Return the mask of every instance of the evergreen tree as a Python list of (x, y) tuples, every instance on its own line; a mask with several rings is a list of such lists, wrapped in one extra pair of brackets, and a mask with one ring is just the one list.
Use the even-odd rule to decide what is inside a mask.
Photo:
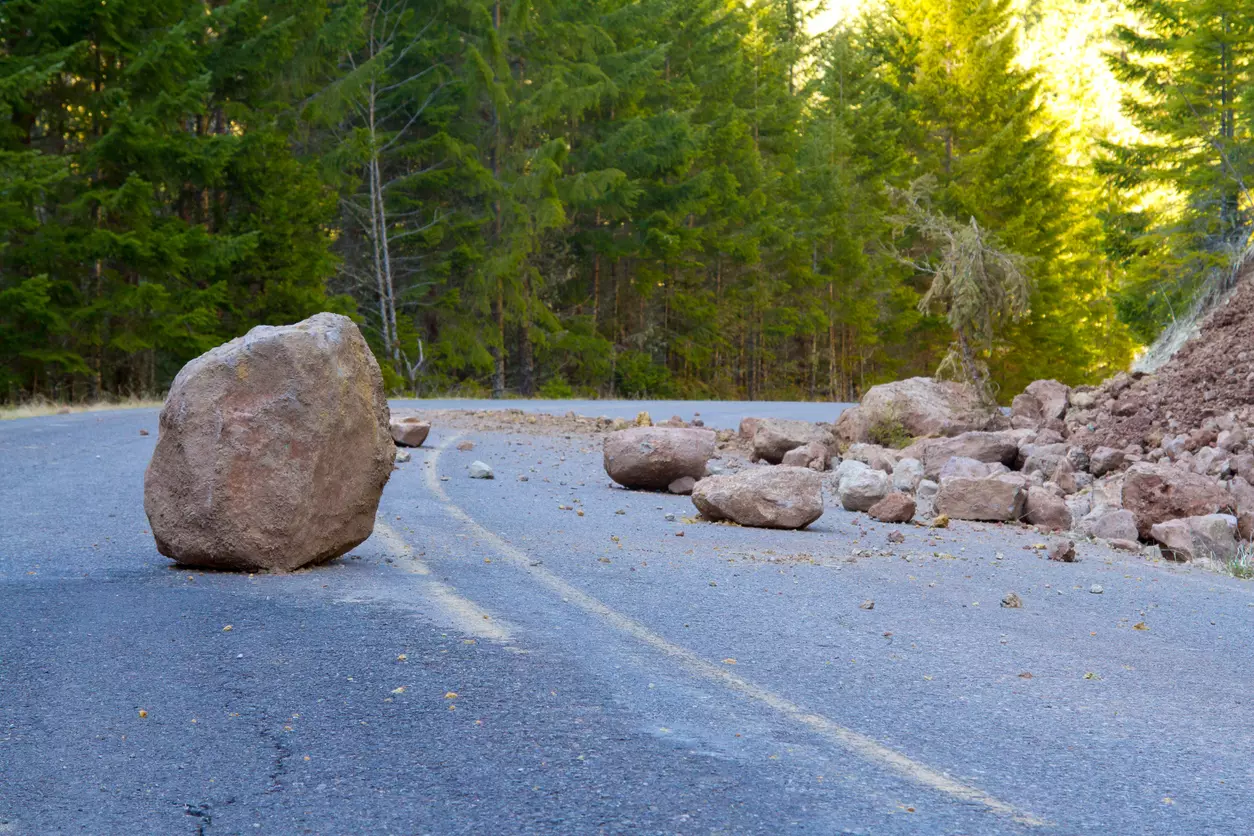
[(1138, 20), (1132, 25), (1118, 25), (1113, 32), (1118, 50), (1110, 55), (1111, 66), (1124, 85), (1124, 109), (1144, 134), (1141, 140), (1111, 146), (1101, 169), (1120, 188), (1138, 198), (1162, 189), (1180, 198), (1154, 210), (1116, 214), (1122, 233), (1133, 232), (1138, 258), (1132, 262), (1132, 286), (1122, 299), (1125, 313), (1149, 338), (1160, 325), (1185, 311), (1193, 294), (1208, 277), (1224, 273), (1235, 252), (1246, 245), (1252, 204), (1250, 188), (1254, 185), (1254, 149), (1250, 146), (1254, 119), (1254, 4), (1246, 0), (1130, 0), (1127, 4)]

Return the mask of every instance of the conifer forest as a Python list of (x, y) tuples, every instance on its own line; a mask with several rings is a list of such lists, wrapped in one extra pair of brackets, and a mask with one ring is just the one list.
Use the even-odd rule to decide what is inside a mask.
[(804, 0), (0, 0), (0, 402), (46, 398), (74, 402), (163, 392), (186, 361), (256, 325), (291, 323), (323, 309), (355, 317), (395, 394), (852, 400), (873, 383), (975, 364), (1005, 400), (1036, 378), (1093, 383), (1124, 367), (1247, 247), (1254, 181), (1254, 0), (886, 0), (824, 5)]

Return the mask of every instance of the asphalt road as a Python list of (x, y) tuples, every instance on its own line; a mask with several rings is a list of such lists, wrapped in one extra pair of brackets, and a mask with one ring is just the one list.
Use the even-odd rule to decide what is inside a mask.
[[(464, 433), (441, 427), (387, 485), (375, 537), (332, 565), (282, 577), (176, 569), (154, 549), (142, 509), (142, 473), (155, 442), (156, 412), (126, 411), (0, 422), (0, 834), (833, 833), (1245, 833), (1254, 819), (1252, 715), (1254, 586), (1233, 579), (1081, 546), (1079, 564), (1052, 564), (1027, 547), (1042, 539), (1021, 529), (957, 524), (945, 532), (906, 527), (904, 544), (889, 546), (885, 527), (834, 508), (806, 532), (771, 532), (689, 521), (689, 500), (610, 487), (593, 437)], [(734, 425), (741, 413), (721, 404), (652, 409), (655, 417), (699, 411), (711, 426)], [(476, 458), (495, 465), (495, 481), (470, 480), (465, 467)], [(635, 414), (640, 404), (600, 405), (587, 414)], [(1011, 589), (1023, 598), (1022, 610), (998, 606)], [(816, 418), (802, 404), (781, 413)]]

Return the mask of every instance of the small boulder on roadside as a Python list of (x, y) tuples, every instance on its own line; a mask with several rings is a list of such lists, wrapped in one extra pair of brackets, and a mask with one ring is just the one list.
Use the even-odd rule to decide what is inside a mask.
[(1203, 558), (1221, 561), (1231, 561), (1237, 554), (1236, 520), (1233, 516), (1225, 514), (1210, 514), (1174, 519), (1155, 524), (1150, 530), (1150, 537), (1161, 546), (1164, 556), (1174, 560), (1187, 561)]
[(1013, 433), (972, 431), (960, 434), (951, 438), (924, 439), (905, 449), (903, 455), (917, 458), (923, 463), (926, 478), (936, 479), (947, 461), (955, 457), (971, 459), (990, 464), (997, 463), (1010, 467), (1014, 465), (1019, 454), (1019, 442)]
[(1025, 503), (1024, 518), (1030, 524), (1052, 531), (1065, 531), (1070, 529), (1072, 524), (1072, 515), (1065, 501), (1045, 487), (1029, 486)]
[[(888, 474), (864, 465), (859, 469), (854, 469), (839, 480), (837, 492), (843, 507), (849, 511), (866, 512), (892, 492), (892, 481)], [(842, 462), (842, 467), (847, 463)]]
[(909, 495), (903, 492), (891, 492), (868, 509), (868, 515), (879, 522), (888, 523), (906, 523), (912, 520), (916, 512), (916, 504), (914, 499)]
[(859, 461), (874, 469), (893, 474), (896, 462), (901, 458), (901, 453), (875, 444), (857, 443), (848, 446), (843, 455), (843, 459)]
[(806, 467), (817, 472), (827, 471), (831, 456), (829, 448), (824, 444), (811, 442), (788, 451), (782, 456), (781, 464), (787, 466)]
[(397, 446), (408, 447), (420, 447), (428, 437), (431, 427), (430, 423), (415, 416), (408, 416), (399, 418), (394, 417), (389, 420), (389, 428), (392, 439)]
[(1133, 464), (1127, 471), (1122, 482), (1122, 505), (1136, 516), (1138, 533), (1143, 538), (1149, 536), (1153, 525), (1174, 519), (1209, 515), (1229, 510), (1233, 507), (1233, 497), (1214, 480), (1171, 465), (1142, 463)]
[(1016, 521), (1022, 517), (1027, 495), (1026, 480), (1020, 474), (1001, 474), (982, 478), (958, 477), (942, 480), (935, 504), (936, 513), (955, 519), (981, 521)]
[(490, 480), (494, 479), (494, 472), (491, 466), (484, 462), (477, 460), (468, 465), (468, 473), (471, 479), (481, 479)]
[(785, 454), (794, 449), (811, 444), (820, 445), (831, 448), (832, 438), (829, 431), (815, 424), (804, 421), (771, 418), (761, 420), (758, 424), (753, 436), (753, 458), (775, 464), (781, 463)]
[(692, 493), (693, 504), (705, 518), (713, 521), (730, 520), (744, 526), (801, 530), (823, 515), (822, 479), (817, 473), (807, 468), (779, 466), (750, 468), (734, 474), (708, 477), (697, 482)]
[(707, 463), (715, 451), (715, 434), (712, 430), (697, 428), (672, 428), (638, 427), (611, 433), (603, 441), (603, 461), (606, 472), (618, 484), (635, 489), (666, 490), (672, 482), (685, 476), (698, 479), (705, 475)]
[(1137, 540), (1138, 534), (1135, 515), (1124, 509), (1100, 507), (1084, 518), (1080, 524), (1080, 530), (1097, 538), (1110, 541), (1121, 540)]
[(1059, 562), (1076, 562), (1075, 544), (1073, 540), (1062, 538), (1049, 541), (1046, 548), (1047, 556), (1049, 560)]
[(924, 467), (918, 459), (910, 458), (903, 458), (896, 463), (892, 472), (894, 487), (898, 490), (911, 493), (915, 492), (919, 484), (925, 477)]
[(696, 481), (691, 475), (678, 478), (669, 484), (667, 489), (669, 493), (677, 495), (691, 495)]

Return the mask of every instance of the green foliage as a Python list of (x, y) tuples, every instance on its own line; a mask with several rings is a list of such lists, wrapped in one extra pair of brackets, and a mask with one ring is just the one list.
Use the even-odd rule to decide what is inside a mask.
[(647, 354), (637, 351), (626, 351), (617, 357), (615, 372), (617, 389), (627, 398), (663, 398), (671, 395), (671, 375), (666, 367), (657, 363)]
[[(1073, 152), (1078, 142), (1044, 107), (1065, 72), (1036, 73), (1019, 52), (1022, 28), (1067, 18), (1067, 0), (1021, 5), (1008, 0), (891, 0), (827, 33), (811, 32), (812, 0), (139, 0), (11, 0), (0, 5), (0, 398), (86, 398), (163, 389), (188, 358), (259, 323), (292, 321), (326, 308), (356, 316), (393, 392), (853, 399), (875, 382), (929, 372), (964, 340), (991, 388), (1010, 395), (1039, 375), (1086, 383), (1125, 365), (1137, 338), (1148, 338), (1223, 258), (1250, 208), (1223, 165), (1246, 179), (1249, 19), (1238, 0), (1130, 3), (1144, 21), (1123, 33), (1120, 70), (1147, 141), (1109, 148), (1098, 179)], [(918, 216), (902, 231), (890, 196), (931, 177), (931, 227)], [(1179, 212), (1143, 198), (1168, 187), (1187, 198)]]

